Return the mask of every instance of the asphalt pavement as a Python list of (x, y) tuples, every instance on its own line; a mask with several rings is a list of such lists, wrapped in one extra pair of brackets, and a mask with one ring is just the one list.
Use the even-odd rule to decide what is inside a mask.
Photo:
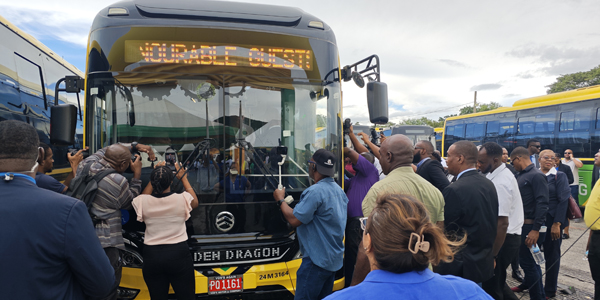
[[(551, 299), (593, 299), (594, 291), (594, 282), (592, 279), (588, 262), (585, 256), (585, 251), (588, 240), (589, 231), (585, 232), (587, 229), (583, 220), (577, 220), (580, 222), (575, 222), (571, 221), (570, 228), (570, 238), (562, 241), (561, 251), (563, 255), (561, 259), (558, 282), (558, 291), (556, 297)], [(517, 286), (519, 283), (511, 277), (512, 272), (509, 267), (507, 282), (510, 287)], [(526, 292), (522, 293), (516, 293), (516, 296), (521, 299), (529, 299), (529, 294)], [(541, 273), (545, 272), (543, 265)]]

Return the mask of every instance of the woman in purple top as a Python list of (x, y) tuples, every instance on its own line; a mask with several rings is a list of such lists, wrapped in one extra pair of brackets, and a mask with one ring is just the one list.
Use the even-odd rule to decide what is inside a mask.
[(362, 237), (362, 233), (360, 226), (359, 218), (363, 216), (362, 211), (362, 202), (368, 191), (379, 179), (379, 173), (374, 164), (374, 156), (370, 153), (366, 152), (359, 154), (355, 151), (345, 146), (344, 151), (344, 156), (349, 159), (355, 171), (355, 176), (345, 182), (346, 190), (346, 194), (349, 200), (347, 211), (348, 217), (345, 232), (346, 237), (344, 263), (345, 267), (346, 287), (350, 284), (353, 274), (358, 250), (358, 246)]
[(471, 281), (450, 275), (444, 276), (434, 273), (427, 268), (430, 263), (436, 265), (442, 261), (451, 262), (458, 247), (465, 243), (466, 238), (456, 242), (449, 241), (439, 227), (431, 223), (426, 209), (422, 203), (411, 196), (405, 195), (383, 195), (377, 199), (377, 205), (368, 218), (361, 218), (361, 223), (364, 227), (363, 244), (371, 266), (371, 271), (363, 282), (357, 285), (337, 292), (329, 296), (325, 300), (348, 299), (491, 299), (478, 285)]

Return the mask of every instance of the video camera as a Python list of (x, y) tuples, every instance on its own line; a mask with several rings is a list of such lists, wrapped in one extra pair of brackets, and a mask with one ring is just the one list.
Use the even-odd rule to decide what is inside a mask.
[[(69, 148), (68, 151), (71, 155), (75, 155), (81, 149), (75, 148)], [(84, 150), (80, 153), (83, 155), (83, 159), (85, 159), (90, 156), (89, 151), (90, 150)]]

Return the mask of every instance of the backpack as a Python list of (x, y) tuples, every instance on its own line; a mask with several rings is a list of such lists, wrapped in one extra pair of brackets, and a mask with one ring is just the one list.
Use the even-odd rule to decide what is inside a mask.
[(68, 195), (82, 201), (86, 204), (88, 211), (94, 225), (98, 224), (101, 219), (94, 215), (90, 210), (92, 206), (93, 200), (95, 199), (98, 189), (98, 183), (106, 176), (113, 173), (117, 171), (111, 168), (103, 170), (95, 175), (92, 176), (89, 172), (91, 167), (92, 163), (89, 163), (82, 168), (81, 175), (77, 176), (72, 180), (70, 185), (71, 191)]

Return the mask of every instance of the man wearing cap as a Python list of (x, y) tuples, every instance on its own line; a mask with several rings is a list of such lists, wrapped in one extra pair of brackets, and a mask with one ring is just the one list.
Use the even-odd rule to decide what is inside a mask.
[(295, 299), (321, 299), (332, 293), (335, 273), (343, 266), (344, 245), (343, 241), (347, 215), (347, 207), (348, 199), (342, 189), (333, 179), (335, 173), (337, 160), (334, 154), (324, 149), (319, 149), (313, 154), (312, 159), (308, 162), (310, 178), (314, 180), (313, 184), (302, 193), (299, 203), (293, 209), (284, 201), (285, 195), (285, 189), (274, 191), (273, 195), (286, 219), (293, 227), (297, 227), (300, 249), (303, 256), (301, 265), (297, 272)]

